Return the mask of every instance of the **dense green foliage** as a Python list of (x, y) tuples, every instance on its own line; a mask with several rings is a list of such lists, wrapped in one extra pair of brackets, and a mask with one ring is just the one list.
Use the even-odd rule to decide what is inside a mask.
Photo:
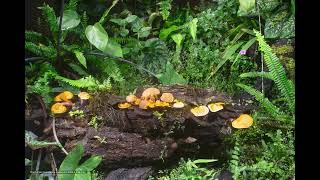
[[(105, 91), (125, 96), (140, 86), (183, 84), (222, 91), (232, 95), (241, 91), (247, 92), (254, 97), (258, 108), (253, 112), (254, 124), (251, 128), (235, 130), (232, 136), (226, 139), (226, 143), (231, 145), (227, 160), (219, 170), (211, 165), (214, 160), (181, 160), (178, 166), (160, 171), (155, 179), (180, 179), (212, 177), (222, 170), (230, 170), (233, 174), (234, 179), (287, 179), (295, 176), (294, 151), (295, 96), (294, 77), (294, 58), (284, 56), (295, 51), (291, 46), (276, 47), (272, 44), (280, 38), (294, 38), (295, 18), (295, 0), (230, 0), (208, 1), (139, 0), (132, 2), (115, 0), (106, 2), (102, 1), (67, 0), (64, 8), (61, 31), (59, 27), (60, 18), (54, 8), (46, 4), (39, 7), (42, 13), (38, 24), (46, 27), (46, 32), (25, 31), (25, 51), (34, 58), (26, 58), (25, 68), (26, 104), (33, 95), (41, 97), (49, 112), (55, 93), (68, 90), (76, 94), (83, 90), (93, 93)], [(94, 157), (79, 165), (83, 152), (83, 147), (77, 146), (65, 159), (60, 166), (60, 171), (69, 170), (88, 170), (98, 179), (102, 179), (102, 174), (93, 170), (100, 162), (102, 158)], [(29, 147), (37, 149), (53, 145), (62, 145), (55, 142), (38, 141), (33, 133), (26, 131), (26, 137)], [(274, 84), (271, 89), (272, 97), (254, 88), (258, 78), (270, 79)], [(69, 175), (58, 178), (65, 179), (87, 178), (88, 174)], [(97, 129), (101, 118), (94, 116), (88, 124)], [(32, 167), (33, 158), (25, 158), (25, 164)], [(266, 71), (262, 71), (262, 66), (268, 67)]]

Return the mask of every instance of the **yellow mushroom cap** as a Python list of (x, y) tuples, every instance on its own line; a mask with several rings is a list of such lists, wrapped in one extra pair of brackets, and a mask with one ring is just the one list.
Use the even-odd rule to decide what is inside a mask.
[(134, 105), (139, 105), (141, 101), (141, 99), (140, 98), (136, 98), (135, 102), (134, 100)]
[(160, 94), (160, 90), (156, 88), (150, 87), (152, 88), (148, 88), (144, 90), (141, 97), (145, 99), (146, 98), (152, 97), (156, 96)]
[(80, 92), (78, 95), (79, 98), (85, 100), (89, 99), (91, 96), (90, 97), (89, 93), (85, 92)]
[(197, 116), (204, 116), (208, 114), (209, 113), (209, 109), (205, 106), (199, 106), (194, 108), (193, 108), (190, 110), (192, 114), (193, 113), (195, 116), (199, 117)]
[(67, 111), (67, 107), (65, 106), (61, 103), (55, 103), (51, 108), (51, 112), (54, 114), (58, 114), (65, 113)]
[(176, 102), (173, 104), (173, 108), (183, 108), (184, 107), (184, 103), (182, 102)]
[(223, 109), (223, 104), (225, 103), (220, 102), (222, 103), (212, 103), (208, 105), (208, 109), (209, 108), (211, 112), (217, 112)]
[(125, 109), (131, 107), (131, 104), (130, 104), (126, 102), (124, 103), (122, 103), (118, 104), (118, 108), (123, 109)]
[(137, 99), (137, 97), (135, 95), (131, 94), (132, 95), (128, 95), (126, 98), (126, 101), (129, 103), (134, 103)]
[(172, 93), (163, 93), (161, 97), (160, 96), (160, 100), (166, 102), (170, 103), (174, 101), (174, 97), (173, 97)]
[(253, 119), (250, 115), (246, 114), (241, 114), (237, 119), (232, 122), (232, 126), (235, 128), (239, 129), (246, 128), (250, 127), (253, 123)]
[(55, 96), (54, 100), (55, 102), (59, 102), (63, 101), (61, 98), (61, 92), (59, 95)]
[(63, 101), (70, 102), (70, 98), (71, 99), (73, 98), (73, 94), (69, 91), (65, 91), (57, 95), (54, 99), (54, 101), (59, 102)]

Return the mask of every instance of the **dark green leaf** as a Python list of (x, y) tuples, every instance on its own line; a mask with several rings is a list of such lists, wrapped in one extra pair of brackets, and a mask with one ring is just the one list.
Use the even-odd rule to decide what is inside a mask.
[(137, 19), (138, 17), (135, 15), (129, 15), (126, 19), (125, 17), (125, 21), (129, 23), (131, 23)]
[(104, 48), (103, 52), (112, 56), (119, 57), (123, 57), (122, 49), (120, 45), (121, 44), (119, 44), (116, 42), (110, 39), (108, 42), (107, 46)]
[(95, 168), (101, 163), (102, 159), (102, 157), (100, 156), (93, 156), (88, 159), (76, 169), (82, 171), (87, 171), (89, 172), (93, 170)]
[(121, 26), (124, 26), (126, 23), (126, 21), (122, 19), (110, 19), (110, 21)]
[(141, 38), (149, 36), (151, 28), (152, 27), (145, 27), (141, 28), (138, 32), (138, 37)]
[(129, 30), (125, 28), (121, 28), (119, 33), (120, 33), (121, 36), (124, 37), (128, 35), (129, 34)]
[(100, 23), (98, 23), (98, 22), (93, 25), (95, 26), (90, 25), (86, 27), (85, 33), (87, 38), (92, 45), (93, 45), (98, 49), (102, 51), (104, 51), (106, 48), (108, 44), (108, 35), (106, 31), (103, 28)]
[(26, 158), (25, 159), (25, 166), (30, 166), (31, 164), (31, 160), (30, 160)]
[(295, 36), (295, 18), (292, 14), (289, 18), (287, 15), (289, 14), (286, 12), (280, 12), (271, 17), (267, 19), (265, 25), (264, 34), (265, 38), (291, 38)]

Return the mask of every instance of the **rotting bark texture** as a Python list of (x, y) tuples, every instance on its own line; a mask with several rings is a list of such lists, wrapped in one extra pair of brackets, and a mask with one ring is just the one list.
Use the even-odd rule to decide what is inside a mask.
[[(221, 93), (217, 93), (209, 90), (176, 85), (159, 87), (161, 93), (166, 92), (171, 92), (175, 98), (184, 102), (188, 105), (181, 109), (165, 108), (142, 110), (134, 106), (128, 109), (118, 109), (117, 104), (125, 101), (125, 97), (121, 97), (103, 93), (94, 95), (89, 104), (85, 110), (87, 115), (82, 118), (60, 117), (56, 117), (56, 124), (57, 134), (60, 140), (65, 143), (65, 148), (69, 151), (73, 148), (75, 144), (80, 142), (85, 145), (85, 155), (101, 155), (103, 158), (103, 166), (110, 169), (153, 165), (167, 159), (171, 158), (174, 153), (177, 156), (187, 153), (195, 154), (208, 151), (213, 154), (216, 151), (221, 151), (223, 137), (232, 133), (231, 123), (232, 119), (236, 118), (242, 113), (249, 112), (251, 108), (248, 103), (244, 101), (240, 104), (230, 97)], [(205, 105), (210, 102), (225, 102), (225, 106), (223, 110), (200, 117), (196, 117), (189, 111), (193, 106), (202, 104)], [(97, 129), (88, 126), (88, 123), (93, 116), (100, 117), (102, 125)], [(138, 89), (136, 95), (140, 96), (143, 89)]]

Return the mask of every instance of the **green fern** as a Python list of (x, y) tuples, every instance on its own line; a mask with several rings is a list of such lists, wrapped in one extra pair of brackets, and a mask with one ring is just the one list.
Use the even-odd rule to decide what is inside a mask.
[(37, 32), (31, 31), (25, 31), (25, 41), (34, 42), (41, 42), (43, 39), (44, 38), (43, 35)]
[(53, 8), (46, 4), (39, 8), (42, 10), (42, 15), (43, 13), (44, 18), (48, 24), (50, 30), (53, 35), (53, 36), (55, 40), (56, 43), (56, 36), (58, 31), (58, 27), (57, 18), (56, 16)]
[(239, 76), (239, 77), (243, 78), (254, 77), (261, 77), (273, 80), (273, 76), (268, 72), (246, 72), (248, 73), (244, 73)]
[(247, 92), (253, 96), (254, 96), (257, 101), (261, 104), (263, 108), (265, 108), (268, 113), (273, 117), (278, 120), (283, 121), (287, 121), (291, 119), (282, 112), (280, 112), (279, 108), (275, 106), (272, 102), (270, 102), (268, 98), (265, 98), (265, 97), (262, 93), (251, 87), (243, 84), (235, 84), (238, 86), (242, 88)]
[(264, 56), (264, 60), (271, 74), (272, 78), (280, 91), (282, 96), (285, 98), (291, 112), (294, 113), (295, 109), (295, 92), (293, 83), (286, 76), (285, 70), (281, 64), (279, 58), (273, 53), (271, 48), (265, 41), (263, 36), (258, 31), (254, 30), (255, 34), (256, 34), (259, 45), (260, 50), (263, 52)]
[(30, 52), (35, 53), (33, 54), (43, 57), (45, 57), (50, 59), (54, 59), (57, 55), (56, 50), (52, 47), (47, 46), (40, 44), (38, 45), (34, 43), (30, 42), (25, 42), (25, 49)]
[(84, 11), (81, 19), (81, 23), (84, 28), (87, 27), (88, 23), (88, 17), (86, 11)]
[(171, 7), (172, 0), (162, 0), (158, 3), (160, 7), (160, 14), (162, 15), (163, 19), (163, 20), (167, 20), (170, 14), (170, 9), (171, 11), (172, 5)]
[(72, 10), (76, 10), (76, 9), (78, 5), (79, 0), (70, 0), (69, 3), (66, 4), (65, 9), (67, 10), (68, 9)]

